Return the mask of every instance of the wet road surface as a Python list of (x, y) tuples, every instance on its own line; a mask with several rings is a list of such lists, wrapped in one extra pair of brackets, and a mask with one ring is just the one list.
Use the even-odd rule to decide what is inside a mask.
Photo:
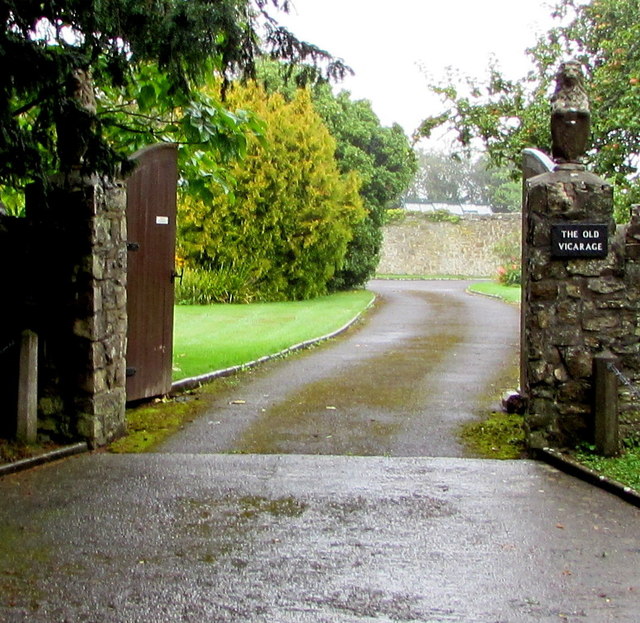
[(270, 364), (219, 396), (209, 414), (161, 447), (162, 452), (228, 452), (408, 456), (464, 457), (464, 450), (456, 438), (460, 424), (487, 412), (497, 402), (503, 389), (516, 388), (519, 329), (519, 309), (492, 299), (466, 294), (468, 283), (453, 281), (374, 281), (369, 286), (378, 296), (375, 312), (364, 323), (340, 338), (303, 355)]
[[(640, 606), (640, 511), (609, 494), (535, 462), (408, 456), (433, 445), (425, 421), (433, 409), (442, 440), (461, 415), (447, 418), (445, 404), (455, 403), (466, 418), (492, 393), (484, 385), (497, 385), (511, 367), (513, 336), (506, 320), (496, 321), (496, 302), (465, 295), (441, 282), (406, 298), (389, 283), (379, 286), (385, 299), (397, 297), (410, 309), (410, 298), (429, 302), (401, 318), (391, 303), (383, 304), (367, 324), (342, 339), (293, 359), (277, 362), (230, 389), (221, 410), (210, 413), (165, 446), (165, 451), (147, 455), (86, 454), (0, 479), (0, 621), (10, 623), (94, 622), (115, 623), (233, 622), (270, 623), (454, 622), (477, 623), (637, 623)], [(436, 354), (404, 388), (415, 388), (429, 406), (420, 416), (419, 399), (393, 394), (402, 411), (402, 421), (380, 435), (380, 444), (399, 456), (375, 456), (216, 454), (213, 428), (223, 432), (220, 446), (232, 449), (262, 443), (268, 451), (305, 449), (326, 453), (332, 448), (375, 449), (359, 432), (344, 431), (349, 443), (313, 437), (350, 417), (357, 421), (365, 410), (355, 398), (343, 399), (347, 368), (364, 369), (359, 386), (375, 394), (388, 374), (376, 372), (373, 361), (384, 363), (413, 349), (407, 331), (438, 343), (437, 333), (418, 325), (425, 312), (433, 326), (450, 327)], [(288, 381), (302, 374), (318, 385), (316, 405), (300, 412), (308, 422), (284, 442), (267, 432), (272, 427), (287, 432), (278, 405), (296, 405), (306, 390)], [(434, 393), (431, 374), (451, 388), (452, 395)], [(389, 340), (376, 329), (379, 317), (399, 341)], [(316, 428), (320, 414), (337, 419), (325, 429)], [(382, 401), (372, 417), (383, 422), (388, 403)], [(256, 434), (262, 416), (270, 424)], [(477, 322), (486, 334), (472, 335)], [(457, 445), (447, 445), (447, 453), (459, 452)], [(468, 392), (453, 391), (464, 384)]]
[(95, 622), (106, 623), (240, 622), (261, 623), (463, 622), (468, 623), (637, 623), (640, 594), (640, 515), (638, 509), (549, 467), (529, 461), (507, 462), (466, 459), (258, 455), (98, 455), (81, 457), (0, 479), (0, 621), (11, 623)]

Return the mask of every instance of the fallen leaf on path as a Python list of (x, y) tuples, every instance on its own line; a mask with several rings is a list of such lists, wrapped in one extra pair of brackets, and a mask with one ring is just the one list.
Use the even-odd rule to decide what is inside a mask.
[(246, 401), (244, 400), (233, 400), (228, 404), (233, 404), (237, 405), (242, 404), (246, 404)]

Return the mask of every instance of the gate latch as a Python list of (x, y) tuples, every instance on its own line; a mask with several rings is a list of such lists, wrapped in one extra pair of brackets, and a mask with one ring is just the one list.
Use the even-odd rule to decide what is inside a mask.
[(139, 251), (141, 245), (137, 242), (127, 242), (126, 246), (128, 251)]

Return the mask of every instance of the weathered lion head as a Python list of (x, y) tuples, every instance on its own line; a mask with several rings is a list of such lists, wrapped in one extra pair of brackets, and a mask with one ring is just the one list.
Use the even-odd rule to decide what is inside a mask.
[(581, 64), (579, 62), (571, 60), (571, 61), (562, 62), (556, 75), (557, 85), (557, 89), (565, 87), (576, 87), (574, 86), (582, 87), (584, 82), (583, 77)]

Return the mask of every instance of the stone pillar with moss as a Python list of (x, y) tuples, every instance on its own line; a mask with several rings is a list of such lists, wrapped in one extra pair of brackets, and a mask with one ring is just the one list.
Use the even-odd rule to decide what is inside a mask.
[(526, 182), (524, 215), (522, 371), (523, 391), (528, 399), (527, 425), (530, 448), (573, 446), (582, 439), (589, 439), (592, 434), (592, 362), (594, 355), (613, 347), (625, 334), (635, 335), (635, 312), (625, 299), (624, 260), (620, 246), (616, 241), (616, 228), (613, 218), (613, 195), (611, 185), (586, 170), (581, 160), (586, 148), (589, 129), (589, 112), (580, 69), (576, 62), (562, 64), (558, 74), (556, 91), (552, 99), (552, 124), (554, 170), (531, 178)]

